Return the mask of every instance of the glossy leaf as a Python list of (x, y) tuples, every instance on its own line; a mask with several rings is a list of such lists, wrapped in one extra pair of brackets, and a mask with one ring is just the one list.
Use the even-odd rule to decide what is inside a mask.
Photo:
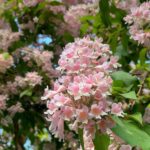
[(113, 80), (118, 80), (122, 81), (128, 86), (135, 83), (136, 81), (137, 83), (137, 78), (134, 76), (133, 76), (126, 72), (122, 71), (116, 71), (118, 72), (114, 72), (112, 75)]
[(129, 121), (125, 120), (115, 117), (114, 116), (115, 123), (116, 121), (116, 125), (113, 129), (112, 127), (112, 131), (126, 142), (132, 146), (137, 146), (143, 149), (144, 150), (150, 150), (150, 136), (143, 130), (136, 125)]

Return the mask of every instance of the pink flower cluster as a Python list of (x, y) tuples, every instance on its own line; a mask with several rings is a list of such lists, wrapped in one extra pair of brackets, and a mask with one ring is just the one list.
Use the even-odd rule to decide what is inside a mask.
[[(5, 20), (1, 18), (0, 21), (0, 29), (7, 29), (11, 30), (9, 24), (4, 21)], [(2, 2), (1, 1), (1, 3), (2, 3)]]
[(0, 93), (11, 95), (12, 94), (17, 94), (19, 93), (21, 89), (23, 89), (27, 87), (31, 87), (33, 88), (37, 85), (41, 85), (42, 81), (42, 77), (40, 75), (39, 76), (37, 72), (27, 72), (25, 76), (26, 77), (16, 76), (14, 81), (12, 82), (13, 81), (9, 81), (5, 84), (7, 85), (1, 85), (0, 88)]
[(22, 48), (18, 51), (21, 51), (21, 54), (24, 56), (21, 56), (25, 62), (28, 62), (31, 66), (32, 61), (34, 61), (37, 65), (37, 66), (41, 68), (44, 73), (49, 77), (57, 76), (58, 75), (58, 71), (57, 71), (53, 68), (52, 63), (51, 61), (53, 57), (53, 53), (50, 51), (46, 51), (46, 50), (44, 51), (37, 48), (33, 48), (26, 47)]
[(98, 11), (98, 4), (96, 3), (90, 3), (86, 4), (80, 4), (72, 6), (70, 6), (69, 10), (65, 13), (64, 18), (66, 25), (65, 25), (62, 27), (66, 26), (66, 30), (74, 36), (77, 37), (79, 35), (80, 31), (79, 32), (81, 24), (81, 23), (80, 19), (85, 16), (91, 15), (95, 15)]
[(63, 5), (55, 5), (57, 6), (53, 5), (48, 5), (47, 8), (55, 14), (62, 13), (63, 15), (66, 11), (66, 7)]
[(23, 0), (24, 5), (28, 7), (33, 7), (37, 5), (39, 3), (43, 1), (44, 0)]
[(8, 98), (8, 96), (6, 95), (0, 95), (0, 110), (6, 109), (6, 101)]
[(24, 111), (24, 108), (23, 110), (22, 106), (20, 102), (17, 102), (17, 104), (13, 105), (7, 109), (11, 116), (13, 116), (17, 113), (20, 113)]
[(13, 57), (7, 53), (3, 53), (1, 54), (0, 55), (0, 73), (5, 73), (7, 69), (8, 69), (13, 65), (14, 61), (13, 62)]
[(7, 51), (10, 45), (14, 42), (18, 40), (19, 40), (19, 38), (21, 34), (22, 33), (16, 32), (12, 32), (11, 30), (7, 29), (0, 29), (0, 49), (5, 50), (3, 51)]
[(150, 2), (144, 2), (146, 3), (142, 3), (139, 7), (133, 8), (131, 9), (131, 13), (124, 18), (125, 21), (130, 25), (129, 28), (129, 33), (131, 34), (131, 38), (135, 40), (136, 42), (137, 40), (139, 44), (143, 44), (147, 47), (149, 47), (150, 45), (150, 33), (149, 29), (150, 17)]
[(139, 3), (138, 0), (120, 0), (117, 2), (116, 3), (117, 8), (124, 10), (129, 12), (131, 9), (137, 7)]
[(82, 39), (76, 39), (75, 42), (67, 44), (64, 49), (60, 57), (58, 69), (61, 71), (62, 75), (54, 84), (54, 89), (50, 90), (46, 89), (42, 100), (47, 100), (47, 109), (46, 114), (49, 115), (47, 119), (51, 122), (50, 129), (53, 134), (61, 139), (64, 139), (64, 121), (68, 121), (70, 129), (77, 131), (77, 129), (81, 127), (85, 129), (91, 136), (88, 137), (94, 137), (94, 129), (95, 125), (98, 125), (99, 129), (104, 131), (108, 126), (112, 125), (112, 120), (108, 118), (110, 114), (114, 114), (118, 116), (122, 116), (123, 115), (121, 103), (117, 104), (112, 102), (108, 97), (110, 88), (112, 83), (112, 80), (109, 73), (119, 66), (117, 62), (117, 58), (112, 55), (109, 48), (108, 44), (102, 44), (102, 40), (97, 38), (91, 39), (90, 37), (86, 37)]
[(37, 72), (27, 72), (25, 76), (26, 77), (16, 76), (15, 81), (16, 85), (19, 87), (23, 88), (27, 86), (35, 87), (37, 85), (41, 85), (42, 81), (42, 77), (40, 75), (39, 76)]

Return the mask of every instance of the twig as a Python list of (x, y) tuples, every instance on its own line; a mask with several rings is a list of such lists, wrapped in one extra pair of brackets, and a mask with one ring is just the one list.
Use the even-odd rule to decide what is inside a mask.
[(142, 94), (142, 90), (144, 86), (145, 81), (149, 73), (147, 72), (145, 72), (143, 76), (143, 80), (138, 91), (137, 96), (140, 96)]

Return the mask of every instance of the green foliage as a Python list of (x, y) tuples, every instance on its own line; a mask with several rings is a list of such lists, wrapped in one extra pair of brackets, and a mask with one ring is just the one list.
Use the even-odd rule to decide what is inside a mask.
[(140, 58), (140, 64), (143, 65), (145, 64), (146, 59), (146, 55), (147, 49), (145, 48), (143, 48), (140, 53), (139, 60)]
[(122, 71), (117, 71), (113, 73), (112, 72), (112, 76), (111, 74), (113, 81), (112, 90), (112, 94), (116, 96), (117, 96), (118, 100), (125, 98), (125, 99), (129, 99), (129, 100), (131, 99), (137, 101), (135, 102), (139, 102), (136, 100), (138, 99), (136, 95), (136, 87), (138, 83), (138, 79), (134, 76), (133, 76), (130, 74), (126, 72)]
[(109, 10), (110, 12), (109, 8), (110, 10), (109, 1), (110, 0), (102, 0), (99, 2), (100, 12), (101, 18), (106, 27), (110, 26), (111, 24)]
[(100, 133), (97, 131), (95, 135), (94, 141), (92, 142), (94, 142), (95, 150), (108, 150), (108, 146), (110, 145), (110, 139), (108, 135)]
[(120, 95), (128, 99), (130, 99), (137, 100), (137, 99), (135, 91), (132, 91), (127, 93), (121, 94)]
[(121, 81), (127, 86), (133, 85), (136, 84), (137, 80), (138, 79), (134, 76), (133, 76), (126, 72), (122, 71), (117, 71), (113, 73), (112, 76), (113, 80), (117, 81)]
[(84, 146), (83, 135), (83, 129), (79, 128), (78, 130), (78, 134), (82, 148), (82, 150), (85, 150)]
[(27, 89), (20, 93), (20, 98), (22, 98), (24, 96), (32, 96), (32, 89), (28, 88), (30, 89)]
[(114, 117), (115, 123), (116, 121), (116, 125), (112, 130), (113, 132), (120, 137), (126, 142), (132, 146), (137, 146), (143, 149), (144, 150), (148, 150), (150, 149), (150, 145), (149, 140), (150, 142), (150, 136), (144, 131), (136, 125), (133, 122), (121, 119)]
[(127, 116), (140, 124), (140, 125), (144, 125), (143, 124), (142, 114), (139, 112), (136, 113), (131, 115), (129, 115)]

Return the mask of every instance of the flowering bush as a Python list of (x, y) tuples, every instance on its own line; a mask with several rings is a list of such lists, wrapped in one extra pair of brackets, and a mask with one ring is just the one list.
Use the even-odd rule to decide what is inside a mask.
[(18, 0), (0, 0), (0, 149), (9, 150), (47, 149), (56, 150), (100, 150), (149, 150), (150, 148), (150, 107), (150, 50), (150, 33), (149, 29), (150, 19), (150, 2), (143, 0), (133, 0), (129, 1), (121, 0), (110, 1), (104, 0)]

